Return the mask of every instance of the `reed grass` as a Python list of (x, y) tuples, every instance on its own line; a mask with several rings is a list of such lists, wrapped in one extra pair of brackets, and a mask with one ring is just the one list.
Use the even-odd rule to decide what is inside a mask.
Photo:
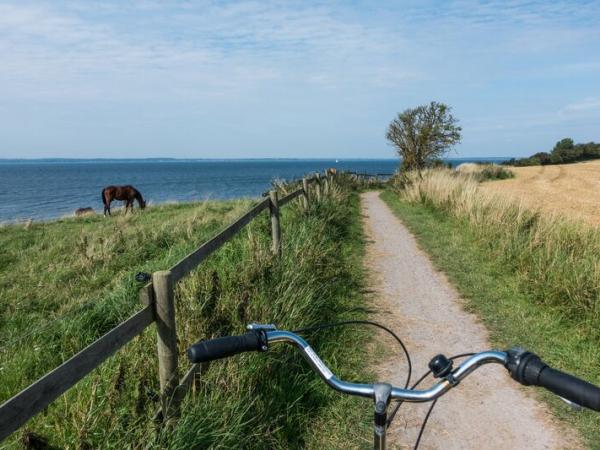
[(482, 192), (474, 179), (446, 170), (432, 170), (424, 173), (422, 179), (411, 173), (405, 187), (400, 192), (400, 197), (410, 202), (425, 204), (460, 219), (466, 219), (481, 240), (487, 243), (490, 253), (519, 273), (524, 287), (536, 302), (557, 308), (591, 332), (597, 340), (600, 335), (600, 237), (600, 232), (596, 229), (564, 218), (543, 213), (501, 196)]

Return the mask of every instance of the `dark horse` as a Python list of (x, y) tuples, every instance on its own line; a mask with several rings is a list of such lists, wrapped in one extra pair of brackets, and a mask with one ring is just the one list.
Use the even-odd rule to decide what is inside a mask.
[(124, 186), (111, 186), (105, 187), (102, 191), (102, 200), (104, 204), (104, 217), (107, 213), (111, 216), (110, 205), (113, 200), (118, 200), (125, 201), (125, 212), (126, 214), (129, 208), (133, 209), (133, 204), (134, 200), (137, 200), (140, 208), (144, 210), (146, 204), (140, 192), (131, 185)]

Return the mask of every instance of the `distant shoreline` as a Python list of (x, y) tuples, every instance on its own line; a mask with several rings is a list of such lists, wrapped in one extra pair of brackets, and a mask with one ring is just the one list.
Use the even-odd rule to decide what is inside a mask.
[[(283, 162), (298, 161), (330, 161), (334, 162), (339, 161), (349, 162), (358, 161), (398, 161), (400, 158), (162, 158), (158, 157), (156, 158), (0, 158), (0, 163), (25, 163), (30, 162), (34, 163), (49, 162), (56, 162), (60, 163), (69, 162), (165, 162), (187, 162), (191, 161), (198, 162), (250, 162), (254, 161), (259, 162), (275, 162), (279, 161)], [(484, 161), (509, 160), (513, 156), (495, 156), (479, 157), (475, 156), (473, 157), (456, 157), (442, 158), (443, 161), (470, 161), (477, 160)]]

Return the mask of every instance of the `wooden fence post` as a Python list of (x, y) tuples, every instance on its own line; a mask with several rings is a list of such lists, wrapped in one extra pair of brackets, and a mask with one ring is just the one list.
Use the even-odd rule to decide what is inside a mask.
[(154, 295), (153, 286), (151, 282), (149, 282), (140, 289), (138, 295), (140, 303), (144, 306), (154, 305)]
[(175, 388), (178, 384), (178, 361), (177, 340), (175, 318), (174, 291), (173, 281), (171, 271), (159, 271), (153, 273), (152, 279), (154, 288), (156, 311), (156, 317), (157, 339), (159, 372), (163, 418), (167, 419), (175, 414), (177, 406), (172, 404), (173, 395)]
[(316, 176), (316, 184), (315, 188), (316, 192), (316, 198), (318, 203), (322, 202), (321, 201), (321, 180), (320, 173), (317, 172), (315, 176)]
[(310, 205), (309, 192), (309, 185), (308, 180), (305, 176), (302, 181), (303, 188), (304, 194), (303, 192), (304, 198), (304, 210), (308, 210)]
[(269, 192), (270, 202), (269, 207), (271, 220), (272, 242), (272, 251), (277, 257), (281, 256), (281, 240), (280, 219), (279, 215), (278, 194), (276, 190), (272, 190)]

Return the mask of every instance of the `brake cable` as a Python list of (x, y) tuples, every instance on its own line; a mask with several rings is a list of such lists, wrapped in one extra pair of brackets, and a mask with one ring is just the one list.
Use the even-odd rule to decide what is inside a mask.
[(408, 388), (412, 374), (412, 362), (408, 351), (405, 345), (399, 337), (392, 331), (388, 328), (375, 322), (364, 320), (349, 320), (340, 322), (328, 323), (296, 330), (292, 332), (298, 334), (330, 328), (346, 325), (354, 324), (369, 325), (377, 327), (389, 333), (398, 343), (401, 347), (407, 360), (408, 372), (405, 384), (405, 389)]
[[(422, 423), (417, 439), (415, 443), (414, 450), (417, 450), (429, 418), (435, 405), (439, 399), (437, 397), (432, 403)], [(389, 428), (400, 407), (403, 403), (403, 401), (398, 401), (396, 406), (390, 415), (387, 421), (387, 427)], [(428, 370), (425, 374), (416, 381), (411, 388), (412, 389), (416, 388), (432, 371)], [(476, 353), (465, 353), (457, 355), (447, 358), (452, 361), (456, 359), (471, 356), (472, 356)]]
[[(330, 323), (294, 330), (293, 333), (299, 334), (331, 328), (344, 325), (357, 324), (369, 325), (377, 327), (389, 333), (398, 343), (401, 347), (407, 359), (408, 371), (408, 375), (405, 384), (405, 389), (407, 389), (409, 384), (412, 373), (412, 364), (409, 353), (405, 345), (399, 337), (392, 331), (388, 328), (375, 322), (364, 320), (350, 320), (345, 321)], [(431, 404), (423, 421), (417, 438), (415, 443), (414, 450), (418, 450), (419, 445), (430, 416), (438, 400), (437, 397)], [(386, 427), (389, 428), (399, 409), (404, 401), (399, 401), (387, 420)], [(432, 373), (430, 369), (412, 385), (411, 389), (415, 388), (426, 378)], [(453, 356), (447, 359), (453, 360), (474, 355), (476, 353), (465, 353)]]

